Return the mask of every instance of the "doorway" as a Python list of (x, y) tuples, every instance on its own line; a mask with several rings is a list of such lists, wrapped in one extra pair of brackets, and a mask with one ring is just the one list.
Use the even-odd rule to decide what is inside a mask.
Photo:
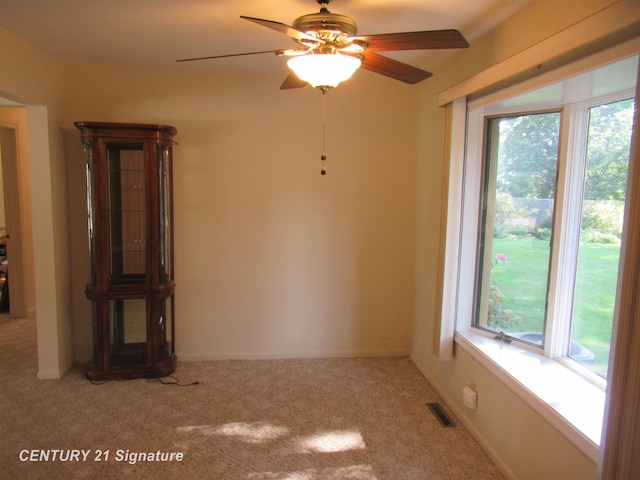
[(26, 113), (24, 108), (16, 107), (1, 107), (0, 112), (0, 267), (0, 279), (2, 295), (0, 299), (0, 313), (7, 314), (13, 318), (22, 318), (28, 316), (35, 307), (34, 269), (31, 229), (29, 181), (26, 141)]
[[(7, 251), (6, 214), (4, 193), (3, 157), (7, 158), (10, 153), (6, 151), (6, 145), (3, 150), (3, 139), (6, 135), (0, 134), (0, 314), (10, 314), (9, 284), (7, 275), (8, 271), (8, 262)], [(10, 141), (9, 143), (14, 143)]]

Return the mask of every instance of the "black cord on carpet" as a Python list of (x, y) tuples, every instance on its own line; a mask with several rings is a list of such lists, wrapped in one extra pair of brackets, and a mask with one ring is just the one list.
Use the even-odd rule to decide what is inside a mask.
[[(150, 378), (146, 380), (149, 382), (156, 382), (160, 383), (164, 385), (170, 385), (184, 387), (194, 386), (199, 385), (200, 381), (196, 381), (186, 384), (181, 384), (179, 379), (172, 375), (168, 375), (164, 377), (160, 377)], [(169, 379), (171, 380), (164, 380)]]
[[(159, 383), (163, 385), (175, 386), (184, 387), (196, 386), (201, 383), (198, 381), (194, 381), (190, 383), (182, 384), (178, 378), (172, 375), (168, 375), (163, 377), (146, 378), (147, 382), (152, 382)], [(113, 380), (109, 380), (97, 381), (88, 379), (92, 385), (103, 385), (115, 381)], [(116, 380), (117, 381), (127, 381), (127, 379), (123, 379), (121, 380)]]

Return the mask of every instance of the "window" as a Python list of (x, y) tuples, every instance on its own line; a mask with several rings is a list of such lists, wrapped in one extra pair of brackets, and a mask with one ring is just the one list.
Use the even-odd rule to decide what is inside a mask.
[[(620, 247), (634, 104), (632, 97), (611, 101), (588, 98), (574, 105), (563, 105), (562, 110), (531, 113), (510, 113), (486, 118), (484, 132), (485, 154), (484, 163), (474, 326), (499, 334), (509, 341), (523, 342), (538, 347), (549, 356), (563, 358), (579, 364), (603, 380), (607, 375)], [(562, 198), (562, 208), (556, 209), (556, 198)], [(564, 181), (558, 181), (560, 171), (564, 172)], [(561, 121), (569, 125), (561, 131)], [(560, 150), (561, 144), (573, 147)]]
[[(593, 70), (570, 68), (548, 74), (553, 80), (535, 79), (483, 97), (455, 100), (452, 104), (452, 141), (442, 323), (439, 335), (440, 358), (446, 361), (451, 341), (466, 351), (551, 422), (592, 459), (597, 459), (602, 425), (617, 282), (626, 183), (638, 61), (637, 53), (599, 67), (590, 59), (584, 62)], [(448, 319), (455, 319), (455, 333), (449, 338), (453, 322)]]
[(483, 203), (479, 256), (477, 308), (474, 325), (498, 333), (507, 333), (511, 336), (536, 345), (543, 345), (550, 258), (549, 241), (551, 237), (558, 155), (560, 112), (551, 112), (491, 118), (486, 121), (485, 135), (487, 147), (484, 170)]
[(623, 221), (634, 107), (634, 98), (606, 103), (589, 108), (583, 196), (572, 302), (569, 357), (580, 362), (601, 377), (606, 378), (608, 370), (611, 338), (611, 329), (615, 302), (621, 238), (624, 226)]

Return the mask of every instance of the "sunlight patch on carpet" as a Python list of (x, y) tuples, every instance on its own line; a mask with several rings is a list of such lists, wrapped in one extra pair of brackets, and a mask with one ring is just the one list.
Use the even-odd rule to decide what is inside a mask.
[(377, 480), (373, 467), (370, 465), (352, 465), (354, 466), (310, 469), (292, 472), (267, 472), (253, 473), (246, 477), (249, 480)]
[(340, 430), (336, 431), (319, 432), (314, 434), (299, 438), (296, 443), (296, 453), (330, 453), (357, 450), (365, 450), (366, 446), (360, 432), (351, 430)]
[(239, 422), (233, 422), (220, 425), (183, 426), (176, 429), (178, 434), (193, 434), (205, 436), (217, 436), (232, 437), (246, 443), (257, 444), (269, 442), (289, 434), (289, 429), (283, 426), (273, 424), (266, 422), (255, 422), (251, 423)]

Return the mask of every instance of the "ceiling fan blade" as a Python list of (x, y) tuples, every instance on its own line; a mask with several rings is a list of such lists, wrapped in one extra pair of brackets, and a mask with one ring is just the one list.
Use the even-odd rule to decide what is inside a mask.
[(313, 42), (315, 44), (323, 44), (323, 41), (313, 36), (307, 34), (283, 23), (274, 21), (261, 19), (247, 16), (241, 16), (240, 18), (250, 21), (274, 30), (280, 33), (282, 33), (296, 40), (307, 41)]
[(302, 80), (293, 72), (291, 72), (284, 81), (280, 87), (281, 90), (300, 88), (304, 87), (308, 85), (308, 83)]
[(368, 51), (385, 51), (408, 50), (437, 49), (462, 48), (467, 48), (469, 44), (462, 34), (458, 30), (451, 29), (445, 30), (411, 32), (358, 36), (357, 38), (366, 41)]
[(432, 76), (432, 73), (423, 70), (401, 62), (373, 53), (368, 50), (364, 52), (361, 68), (410, 84), (414, 84)]
[(183, 62), (203, 60), (212, 59), (233, 57), (242, 56), (270, 53), (276, 54), (274, 55), (279, 56), (285, 55), (286, 50), (278, 49), (280, 50), (272, 50), (252, 52), (232, 54), (219, 55), (213, 56), (200, 57), (183, 59), (176, 60), (176, 62)]

